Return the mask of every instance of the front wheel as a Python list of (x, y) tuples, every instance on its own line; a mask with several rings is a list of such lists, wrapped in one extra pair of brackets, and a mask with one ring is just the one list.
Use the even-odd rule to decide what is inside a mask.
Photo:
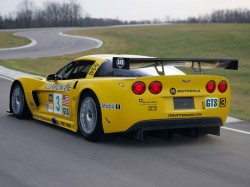
[(85, 94), (81, 97), (78, 109), (78, 125), (81, 132), (84, 137), (89, 141), (97, 141), (101, 139), (103, 135), (103, 131), (102, 122), (101, 112), (99, 102), (97, 98), (94, 93), (88, 93), (86, 94)]
[(22, 119), (31, 117), (31, 113), (28, 107), (27, 102), (25, 98), (24, 92), (21, 84), (19, 83), (17, 83), (14, 87), (11, 93), (11, 104), (12, 110), (14, 114), (17, 118)]

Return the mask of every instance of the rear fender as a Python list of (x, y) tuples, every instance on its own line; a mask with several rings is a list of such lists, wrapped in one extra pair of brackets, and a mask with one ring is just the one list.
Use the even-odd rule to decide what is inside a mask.
[(20, 83), (22, 85), (24, 92), (25, 98), (27, 102), (29, 108), (32, 114), (32, 110), (31, 103), (37, 104), (37, 99), (33, 97), (36, 95), (34, 93), (41, 88), (41, 87), (44, 83), (43, 79), (41, 78), (23, 77), (21, 77), (13, 82), (11, 86), (10, 92), (9, 103), (9, 112), (12, 113), (13, 113), (13, 110), (11, 106), (11, 97), (14, 86), (18, 83)]

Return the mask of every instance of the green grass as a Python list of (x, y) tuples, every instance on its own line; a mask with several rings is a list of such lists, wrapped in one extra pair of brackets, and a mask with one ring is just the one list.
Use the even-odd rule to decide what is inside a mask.
[(8, 48), (17, 47), (29, 44), (31, 41), (25, 38), (16, 36), (13, 35), (13, 32), (0, 32), (0, 48)]
[(0, 65), (6, 66), (10, 68), (41, 75), (45, 75), (49, 73), (53, 73), (69, 61), (80, 56), (91, 54), (106, 53), (129, 54), (136, 54), (160, 57), (185, 57), (202, 58), (235, 58), (239, 59), (239, 71), (219, 70), (206, 71), (206, 74), (212, 74), (225, 76), (230, 79), (233, 98), (231, 106), (230, 115), (245, 120), (250, 121), (250, 109), (249, 111), (250, 92), (250, 25), (244, 24), (195, 24), (193, 25), (175, 25), (153, 26), (131, 27), (91, 29), (67, 32), (68, 34), (79, 35), (97, 38), (104, 42), (103, 46), (98, 49), (94, 49), (89, 51), (56, 57), (33, 59), (12, 60), (0, 61)]

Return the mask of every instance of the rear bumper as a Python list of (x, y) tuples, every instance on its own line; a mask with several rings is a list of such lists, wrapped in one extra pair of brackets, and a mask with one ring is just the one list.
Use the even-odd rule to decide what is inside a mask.
[(179, 129), (198, 128), (218, 127), (222, 126), (222, 122), (221, 118), (216, 117), (212, 118), (208, 117), (210, 118), (199, 118), (179, 119), (166, 119), (154, 120), (150, 120), (142, 121), (138, 122), (132, 126), (126, 131), (127, 133), (140, 130), (146, 131), (172, 129)]

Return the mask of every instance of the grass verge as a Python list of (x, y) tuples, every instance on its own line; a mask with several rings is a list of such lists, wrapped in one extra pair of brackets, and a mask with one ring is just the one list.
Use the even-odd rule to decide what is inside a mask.
[(0, 48), (8, 48), (17, 47), (29, 44), (31, 41), (29, 39), (21, 37), (15, 36), (14, 37), (13, 32), (0, 32)]

